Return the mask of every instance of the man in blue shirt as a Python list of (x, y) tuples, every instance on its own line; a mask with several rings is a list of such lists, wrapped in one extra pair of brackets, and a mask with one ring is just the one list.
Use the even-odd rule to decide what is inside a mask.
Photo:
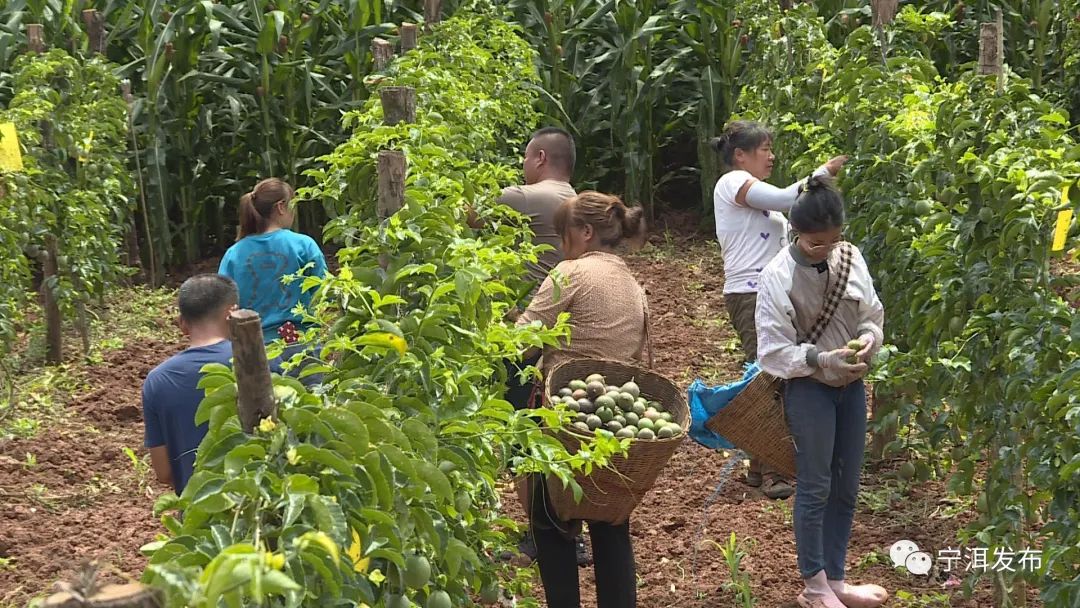
[(171, 483), (179, 496), (193, 473), (196, 450), (208, 430), (206, 424), (195, 426), (195, 414), (205, 392), (197, 387), (202, 376), (201, 369), (209, 363), (231, 364), (232, 352), (229, 336), (228, 315), (237, 307), (237, 286), (230, 278), (217, 274), (200, 274), (185, 281), (180, 288), (178, 298), (181, 328), (191, 344), (185, 351), (171, 357), (148, 374), (143, 384), (142, 403), (145, 426), (145, 446), (149, 449), (152, 465), (158, 480), (163, 483)]

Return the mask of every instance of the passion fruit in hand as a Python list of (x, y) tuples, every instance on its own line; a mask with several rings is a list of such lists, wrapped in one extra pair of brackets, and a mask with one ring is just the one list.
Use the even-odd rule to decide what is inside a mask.
[[(862, 350), (865, 346), (861, 340), (857, 339), (853, 339), (848, 342), (846, 346), (849, 349), (854, 351), (857, 353)], [(859, 360), (857, 354), (852, 354), (847, 359), (848, 364), (857, 364)]]

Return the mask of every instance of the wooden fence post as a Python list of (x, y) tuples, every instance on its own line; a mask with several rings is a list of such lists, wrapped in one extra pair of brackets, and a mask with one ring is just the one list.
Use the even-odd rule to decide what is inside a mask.
[(403, 152), (396, 150), (379, 150), (377, 158), (378, 192), (378, 206), (377, 211), (380, 219), (384, 219), (401, 209), (404, 203), (405, 179), (407, 168), (406, 160)]
[(999, 92), (1004, 90), (1003, 66), (1003, 26), (1001, 10), (998, 10), (995, 21), (982, 23), (980, 27), (980, 44), (979, 73), (989, 75), (995, 75), (997, 79), (997, 87)]
[(106, 48), (106, 41), (104, 20), (101, 14), (95, 9), (87, 9), (82, 11), (82, 17), (87, 29), (89, 40), (89, 50), (91, 54), (105, 54)]
[(410, 23), (403, 23), (400, 27), (399, 38), (400, 36), (400, 53), (403, 54), (417, 47), (417, 25)]
[(871, 0), (872, 20), (873, 27), (879, 29), (890, 24), (894, 21), (898, 6), (898, 0)]
[(371, 49), (374, 61), (374, 65), (375, 71), (379, 72), (384, 70), (392, 63), (394, 56), (393, 45), (389, 41), (377, 37), (372, 40)]
[(430, 32), (433, 25), (441, 21), (441, 11), (442, 0), (425, 0), (424, 7), (425, 29)]
[(411, 123), (416, 121), (416, 102), (415, 91), (412, 87), (396, 86), (388, 86), (378, 89), (384, 114), (384, 124), (393, 126), (401, 122)]
[(42, 601), (41, 608), (158, 608), (164, 605), (164, 598), (159, 590), (134, 582), (120, 584), (102, 583), (98, 580), (98, 565), (92, 562), (83, 566), (82, 570), (76, 574), (76, 581), (57, 583), (58, 591)]
[(58, 302), (55, 291), (58, 286), (58, 249), (56, 236), (48, 233), (45, 237), (45, 249), (41, 257), (43, 272), (43, 276), (41, 284), (41, 293), (46, 319), (46, 361), (50, 364), (57, 365), (63, 362), (62, 320)]
[(276, 403), (259, 314), (253, 310), (241, 309), (231, 313), (229, 317), (234, 363), (233, 367), (237, 385), (237, 402), (239, 418), (243, 432), (250, 434), (263, 418), (272, 418), (276, 411)]
[(39, 24), (27, 24), (26, 29), (28, 44), (28, 50), (33, 53), (43, 54), (46, 49), (43, 32), (43, 25)]

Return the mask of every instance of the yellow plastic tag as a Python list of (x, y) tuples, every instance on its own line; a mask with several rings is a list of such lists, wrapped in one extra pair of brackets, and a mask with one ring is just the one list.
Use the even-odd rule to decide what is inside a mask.
[(15, 171), (23, 171), (23, 166), (21, 152), (18, 141), (16, 129), (14, 123), (0, 123), (0, 170)]
[(1068, 232), (1072, 219), (1074, 213), (1072, 209), (1066, 209), (1059, 212), (1058, 214), (1051, 251), (1060, 251), (1064, 250)]

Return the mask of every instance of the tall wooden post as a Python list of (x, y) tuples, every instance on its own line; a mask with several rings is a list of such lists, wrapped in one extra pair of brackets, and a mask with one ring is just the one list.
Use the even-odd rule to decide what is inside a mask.
[(400, 28), (400, 53), (403, 54), (417, 47), (417, 39), (418, 29), (416, 24), (408, 23), (403, 23)]
[(46, 48), (44, 38), (43, 25), (39, 24), (27, 24), (26, 29), (28, 44), (28, 50), (33, 53), (43, 54)]
[(404, 154), (397, 150), (379, 150), (377, 160), (378, 190), (378, 215), (382, 220), (401, 209), (404, 203), (405, 181), (407, 166)]
[(61, 582), (56, 585), (58, 591), (45, 599), (40, 604), (42, 608), (157, 608), (164, 605), (164, 599), (160, 590), (144, 586), (137, 582), (117, 584), (113, 583), (103, 583), (98, 576), (99, 567), (96, 563), (91, 562), (84, 565), (80, 572), (76, 573), (75, 580), (68, 582)]
[[(404, 154), (397, 150), (380, 150), (377, 159), (378, 191), (377, 213), (380, 218), (385, 219), (400, 209), (404, 205), (405, 182), (407, 164)], [(387, 86), (380, 89), (380, 98), (384, 113), (384, 124), (395, 125), (401, 122), (411, 123), (416, 121), (416, 107), (415, 90), (410, 87)], [(380, 255), (380, 263), (385, 266), (385, 257)]]
[(378, 89), (384, 114), (384, 124), (392, 126), (402, 122), (411, 123), (416, 121), (416, 102), (415, 91), (412, 87), (396, 86), (388, 86)]
[(882, 64), (886, 66), (889, 49), (888, 46), (888, 38), (885, 33), (885, 26), (890, 24), (894, 21), (898, 5), (898, 0), (871, 0), (872, 18), (872, 26), (878, 38), (880, 45)]
[(1003, 24), (1001, 11), (999, 10), (994, 21), (980, 24), (980, 44), (979, 73), (989, 75), (995, 75), (997, 79), (997, 87), (999, 92), (1004, 90), (1003, 74)]
[(86, 26), (89, 39), (89, 52), (92, 54), (105, 54), (106, 46), (106, 41), (104, 20), (101, 14), (95, 9), (87, 9), (82, 11), (82, 18)]
[(41, 286), (41, 294), (46, 320), (46, 361), (50, 364), (57, 365), (63, 362), (62, 320), (56, 293), (59, 281), (57, 240), (55, 236), (48, 233), (45, 237), (45, 249), (41, 256), (43, 275)]
[(371, 48), (374, 62), (375, 71), (379, 72), (384, 70), (392, 63), (394, 56), (393, 45), (389, 41), (377, 37), (372, 40)]
[(890, 24), (894, 21), (898, 6), (898, 0), (871, 0), (872, 20), (873, 27), (879, 29)]
[(229, 317), (234, 361), (233, 369), (236, 377), (238, 414), (242, 430), (250, 434), (263, 418), (272, 418), (276, 411), (276, 404), (259, 314), (252, 310), (243, 309), (232, 312)]
[(424, 6), (425, 30), (430, 31), (433, 25), (441, 21), (442, 13), (442, 0), (425, 0)]

